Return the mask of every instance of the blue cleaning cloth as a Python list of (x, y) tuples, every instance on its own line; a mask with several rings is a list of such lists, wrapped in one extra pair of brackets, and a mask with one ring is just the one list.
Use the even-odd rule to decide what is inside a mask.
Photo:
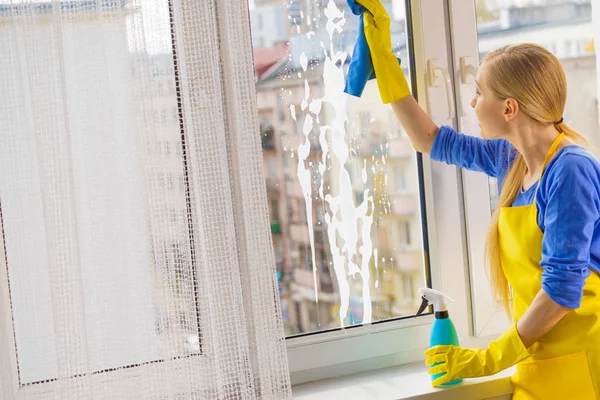
[[(357, 39), (353, 51), (350, 64), (348, 70), (344, 92), (353, 96), (359, 97), (361, 96), (368, 81), (376, 78), (374, 70), (370, 50), (364, 32), (364, 24), (363, 13), (368, 10), (363, 6), (359, 4), (354, 0), (347, 0), (348, 5), (353, 14), (360, 16)], [(399, 63), (402, 61), (398, 58)]]

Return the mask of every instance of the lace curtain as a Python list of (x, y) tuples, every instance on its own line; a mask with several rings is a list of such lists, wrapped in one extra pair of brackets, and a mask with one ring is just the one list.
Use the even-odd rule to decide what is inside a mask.
[(269, 226), (255, 101), (247, 4), (242, 0), (71, 0), (46, 2), (0, 1), (0, 210), (2, 233), (0, 272), (0, 399), (282, 399), (291, 397), (289, 377)]

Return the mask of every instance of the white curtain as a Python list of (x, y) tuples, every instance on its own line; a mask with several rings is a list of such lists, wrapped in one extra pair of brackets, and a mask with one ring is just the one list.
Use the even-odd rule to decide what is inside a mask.
[(292, 397), (270, 236), (257, 121), (247, 5), (244, 0), (64, 0), (58, 1), (0, 0), (0, 207), (2, 242), (0, 264), (0, 399), (283, 399)]

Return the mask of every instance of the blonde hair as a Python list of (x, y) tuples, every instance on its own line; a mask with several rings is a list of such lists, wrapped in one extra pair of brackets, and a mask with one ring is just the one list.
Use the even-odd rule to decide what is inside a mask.
[[(558, 132), (562, 132), (572, 141), (583, 146), (587, 146), (586, 140), (561, 120), (566, 102), (567, 88), (565, 73), (558, 59), (550, 52), (539, 45), (526, 43), (506, 46), (489, 53), (484, 60), (487, 71), (486, 84), (499, 99), (513, 98), (517, 101), (521, 112), (538, 122), (544, 124), (553, 124)], [(523, 158), (519, 153), (507, 174), (486, 240), (487, 273), (491, 283), (495, 302), (503, 306), (508, 314), (511, 314), (512, 291), (501, 265), (498, 228), (500, 208), (511, 206), (517, 195), (528, 169)]]

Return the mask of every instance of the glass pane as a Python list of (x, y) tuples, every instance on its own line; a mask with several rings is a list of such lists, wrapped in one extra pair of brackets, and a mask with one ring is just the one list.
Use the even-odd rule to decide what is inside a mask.
[[(565, 122), (585, 137), (592, 148), (597, 148), (600, 141), (598, 134), (599, 122), (597, 86), (596, 59), (593, 40), (592, 5), (590, 0), (574, 1), (570, 0), (476, 0), (478, 26), (479, 50), (481, 57), (498, 47), (525, 42), (532, 42), (543, 46), (552, 52), (560, 59), (566, 74), (569, 91), (564, 116)], [(496, 184), (493, 180), (490, 184), (493, 205), (497, 202)]]
[[(266, 184), (286, 334), (293, 335), (413, 315), (420, 304), (418, 288), (425, 286), (424, 248), (420, 203), (419, 165), (413, 147), (389, 107), (382, 104), (375, 81), (370, 81), (361, 98), (350, 97), (343, 93), (345, 78), (357, 33), (358, 17), (351, 13), (345, 0), (293, 0), (285, 2), (264, 0), (254, 0), (250, 4), (258, 105)], [(395, 51), (402, 58), (405, 74), (409, 75), (409, 70), (404, 0), (384, 1), (384, 5), (392, 18), (392, 37)]]

